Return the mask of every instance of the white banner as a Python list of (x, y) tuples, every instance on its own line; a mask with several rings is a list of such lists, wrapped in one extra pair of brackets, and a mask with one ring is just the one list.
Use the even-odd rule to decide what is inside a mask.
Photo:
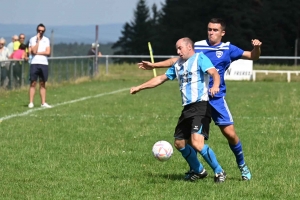
[(231, 63), (230, 67), (229, 67), (225, 73), (225, 77), (224, 75), (225, 80), (251, 80), (253, 69), (253, 61), (251, 60), (246, 60), (240, 59)]

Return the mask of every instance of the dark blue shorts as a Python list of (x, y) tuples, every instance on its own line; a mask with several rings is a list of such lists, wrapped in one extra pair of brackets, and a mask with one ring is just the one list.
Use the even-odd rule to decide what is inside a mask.
[(39, 82), (40, 81), (46, 82), (48, 79), (48, 65), (38, 64), (31, 64), (30, 67), (30, 81), (37, 81), (38, 77), (39, 78)]
[(211, 96), (209, 102), (211, 106), (212, 118), (215, 123), (215, 125), (221, 126), (225, 126), (234, 124), (232, 115), (231, 114), (228, 106), (226, 102), (224, 97), (217, 97), (211, 98)]

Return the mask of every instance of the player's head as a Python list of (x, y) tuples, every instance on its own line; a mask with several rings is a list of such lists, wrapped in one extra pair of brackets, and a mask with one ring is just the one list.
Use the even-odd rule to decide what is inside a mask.
[(191, 57), (194, 53), (194, 43), (190, 38), (186, 37), (179, 39), (176, 44), (177, 53), (182, 59), (186, 60)]
[(208, 34), (208, 39), (211, 45), (215, 45), (220, 43), (222, 39), (222, 38), (225, 34), (226, 24), (224, 20), (220, 18), (213, 18), (209, 21), (207, 30)]
[(41, 23), (41, 25), (40, 23), (37, 27), (37, 33), (39, 33), (41, 37), (43, 35), (46, 30), (45, 26)]

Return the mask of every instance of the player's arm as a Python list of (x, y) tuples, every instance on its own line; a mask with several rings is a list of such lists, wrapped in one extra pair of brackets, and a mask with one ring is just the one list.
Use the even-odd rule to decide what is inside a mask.
[(209, 90), (212, 96), (212, 97), (217, 93), (219, 92), (220, 80), (220, 76), (217, 70), (216, 71), (216, 67), (215, 69), (214, 67), (209, 69), (206, 71), (211, 77), (212, 75), (213, 81), (213, 85)]
[(261, 54), (261, 48), (262, 42), (258, 41), (260, 40), (255, 39), (253, 40), (252, 41), (253, 50), (251, 51), (244, 51), (244, 52), (241, 58), (244, 59), (254, 60), (254, 61), (259, 59), (259, 58)]
[(140, 91), (146, 89), (153, 88), (157, 86), (162, 84), (163, 83), (169, 79), (167, 78), (166, 74), (164, 74), (153, 78), (146, 82), (138, 86), (133, 87), (130, 89), (130, 93), (133, 94), (135, 94)]
[(176, 56), (175, 58), (171, 58), (160, 62), (152, 63), (148, 61), (143, 61), (139, 63), (138, 64), (139, 68), (142, 69), (147, 70), (151, 70), (155, 68), (167, 68), (173, 65), (178, 59)]

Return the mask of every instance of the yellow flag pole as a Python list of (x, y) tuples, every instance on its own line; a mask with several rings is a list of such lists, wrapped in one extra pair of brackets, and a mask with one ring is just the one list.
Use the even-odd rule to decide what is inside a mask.
[[(152, 43), (148, 42), (148, 46), (150, 54), (152, 64), (153, 63), (154, 63), (153, 53), (152, 50), (151, 44)], [(156, 70), (154, 67), (153, 71), (154, 77), (158, 76), (156, 74)]]

